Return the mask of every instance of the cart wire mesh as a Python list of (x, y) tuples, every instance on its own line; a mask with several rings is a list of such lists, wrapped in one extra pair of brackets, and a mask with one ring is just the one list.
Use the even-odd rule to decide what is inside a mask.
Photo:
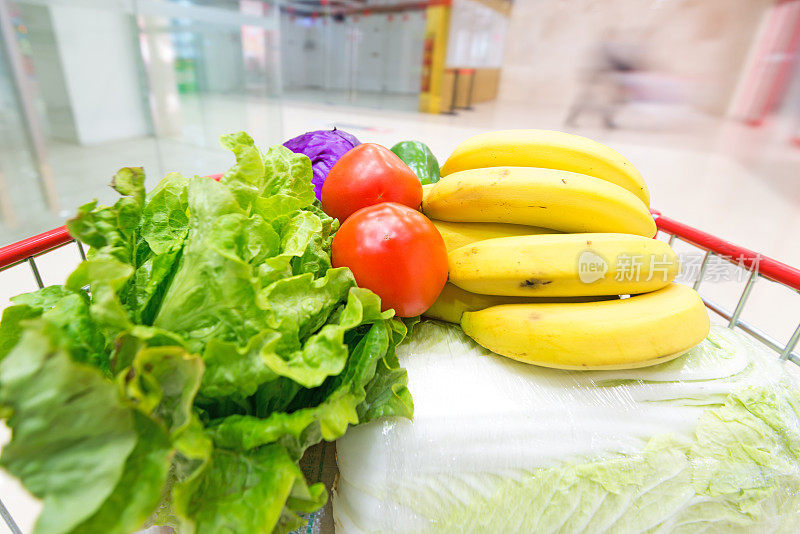
[[(739, 328), (762, 343), (778, 353), (781, 359), (790, 361), (800, 366), (800, 355), (794, 350), (800, 339), (800, 320), (788, 340), (781, 342), (765, 332), (761, 327), (741, 317), (756, 282), (760, 279), (767, 279), (787, 287), (792, 292), (800, 295), (800, 270), (758, 253), (734, 244), (675, 220), (664, 216), (659, 211), (652, 211), (660, 234), (668, 237), (669, 245), (674, 245), (679, 240), (705, 252), (693, 286), (700, 294), (707, 308), (728, 322), (729, 328)], [(719, 258), (728, 262), (738, 269), (746, 271), (747, 276), (745, 285), (733, 309), (729, 309), (703, 295), (701, 285), (705, 280), (708, 267), (713, 258)]]
[[(694, 289), (699, 291), (706, 307), (726, 321), (729, 328), (739, 328), (777, 353), (781, 359), (800, 365), (800, 354), (795, 350), (800, 340), (800, 318), (797, 326), (786, 342), (776, 339), (752, 322), (742, 319), (742, 314), (757, 280), (766, 279), (777, 283), (800, 295), (800, 270), (758, 253), (734, 244), (665, 216), (653, 209), (653, 215), (658, 228), (657, 238), (665, 238), (671, 246), (679, 242), (687, 243), (704, 254), (698, 273), (693, 282)], [(0, 248), (0, 280), (4, 270), (24, 263), (28, 264), (32, 277), (40, 289), (44, 286), (36, 258), (65, 246), (75, 246), (83, 260), (87, 258), (82, 244), (71, 236), (65, 227), (60, 227), (7, 246)], [(730, 309), (704, 296), (701, 290), (710, 262), (717, 257), (746, 272), (746, 283), (734, 307)], [(22, 532), (0, 498), (0, 515), (13, 534), (18, 534)]]

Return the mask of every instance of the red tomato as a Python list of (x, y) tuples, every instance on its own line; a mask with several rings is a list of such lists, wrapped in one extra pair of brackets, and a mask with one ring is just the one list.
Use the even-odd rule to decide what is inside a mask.
[(322, 187), (321, 198), (323, 210), (329, 215), (343, 222), (352, 214), (362, 208), (383, 202), (397, 202), (414, 209), (420, 206), (422, 199), (422, 186), (416, 175), (401, 159), (388, 149), (376, 144), (366, 143), (357, 146), (345, 153), (330, 170)]
[(447, 252), (443, 239), (433, 224), (420, 212), (398, 203), (382, 203), (361, 209), (348, 218), (341, 226), (335, 236), (332, 245), (332, 262), (334, 267), (346, 266), (351, 269), (359, 286), (370, 289), (381, 298), (383, 311), (392, 307), (399, 317), (413, 317), (427, 310), (437, 298), (447, 280), (448, 272)]

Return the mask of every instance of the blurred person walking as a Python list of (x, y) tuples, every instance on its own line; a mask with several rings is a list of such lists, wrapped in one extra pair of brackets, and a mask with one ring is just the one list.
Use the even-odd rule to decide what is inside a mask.
[(627, 83), (628, 77), (641, 69), (638, 49), (634, 45), (615, 38), (613, 33), (609, 33), (607, 37), (598, 42), (588, 57), (587, 66), (582, 77), (582, 86), (564, 121), (565, 126), (576, 127), (578, 118), (586, 113), (598, 115), (606, 128), (612, 129), (618, 127), (616, 120), (619, 111), (630, 99)]

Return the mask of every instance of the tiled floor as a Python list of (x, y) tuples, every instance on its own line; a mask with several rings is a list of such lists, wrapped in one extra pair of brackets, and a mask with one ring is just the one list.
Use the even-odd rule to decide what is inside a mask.
[[(665, 214), (795, 266), (800, 266), (800, 148), (788, 142), (790, 124), (775, 123), (757, 130), (678, 109), (638, 107), (626, 110), (620, 118), (622, 128), (609, 131), (587, 124), (573, 131), (605, 142), (629, 158), (639, 168), (650, 186), (653, 206)], [(390, 146), (402, 139), (422, 139), (442, 161), (458, 142), (475, 133), (495, 129), (519, 127), (561, 129), (562, 114), (520, 105), (485, 104), (453, 116), (434, 116), (396, 110), (407, 106), (408, 102), (375, 101), (373, 107), (355, 108), (337, 104), (314, 104), (287, 98), (279, 108), (274, 101), (265, 102), (205, 97), (201, 119), (185, 124), (181, 140), (140, 139), (89, 148), (58, 144), (51, 146), (52, 161), (58, 174), (61, 196), (66, 215), (76, 206), (95, 197), (109, 203), (115, 195), (105, 186), (117, 167), (143, 164), (150, 171), (147, 184), (151, 187), (164, 172), (175, 170), (188, 174), (222, 172), (233, 159), (215, 143), (216, 135), (237, 129), (248, 129), (260, 144), (274, 143), (308, 130), (337, 126), (354, 134), (360, 139)], [(800, 296), (765, 280), (758, 282), (743, 317), (785, 340), (800, 320)], [(0, 474), (0, 493), (26, 533), (31, 527), (37, 508), (12, 479)], [(73, 246), (42, 257), (38, 262), (46, 284), (60, 283), (80, 259)], [(0, 228), (0, 245), (42, 231), (64, 216), (27, 213), (18, 205), (19, 226), (14, 230)], [(0, 273), (0, 308), (5, 307), (8, 297), (36, 287), (26, 264)], [(728, 306), (734, 305), (745, 281), (726, 274), (704, 284), (702, 292)], [(373, 109), (382, 105), (395, 110)], [(679, 245), (678, 251), (692, 253)]]

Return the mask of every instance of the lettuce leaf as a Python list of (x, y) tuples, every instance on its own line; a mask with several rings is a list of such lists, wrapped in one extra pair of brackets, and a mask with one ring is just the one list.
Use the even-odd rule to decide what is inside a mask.
[[(405, 374), (397, 368), (396, 359), (389, 354), (389, 348), (395, 341), (389, 321), (379, 321), (372, 325), (367, 332), (352, 349), (350, 357), (343, 372), (331, 378), (317, 390), (307, 390), (307, 395), (294, 401), (294, 409), (289, 412), (276, 412), (265, 418), (243, 415), (232, 415), (211, 424), (210, 428), (215, 443), (221, 447), (247, 450), (277, 442), (285, 446), (294, 459), (298, 460), (307, 447), (323, 440), (331, 441), (343, 436), (349, 425), (367, 421), (383, 413), (410, 417), (413, 410), (409, 394), (405, 388)], [(399, 374), (394, 380), (387, 380), (385, 376), (377, 373), (377, 369), (391, 369)], [(368, 391), (373, 391), (381, 389), (380, 398), (371, 398), (366, 406)], [(394, 398), (402, 398), (404, 402), (396, 407)]]
[(304, 523), (296, 513), (310, 512), (324, 505), (327, 499), (324, 487), (321, 483), (308, 486), (300, 469), (280, 445), (270, 445), (253, 451), (237, 452), (217, 449), (203, 470), (192, 478), (177, 485), (173, 491), (174, 507), (180, 518), (179, 532), (203, 534), (254, 532), (290, 532)]
[[(99, 370), (73, 360), (61, 343), (62, 333), (50, 324), (39, 322), (25, 331), (20, 342), (3, 361), (0, 367), (0, 405), (7, 415), (14, 439), (3, 448), (0, 464), (20, 479), (29, 491), (44, 501), (44, 509), (37, 523), (36, 531), (57, 533), (77, 531), (78, 525), (90, 519), (112, 495), (124, 472), (126, 461), (141, 440), (135, 425), (133, 411), (125, 407), (114, 384), (106, 379)], [(165, 468), (161, 483), (167, 478)], [(137, 523), (125, 525), (135, 529)]]
[(233, 151), (237, 161), (218, 182), (206, 177), (187, 178), (172, 172), (147, 194), (141, 167), (122, 168), (111, 184), (122, 197), (111, 206), (83, 205), (68, 225), (71, 234), (91, 247), (86, 258), (63, 284), (16, 297), (0, 323), (0, 414), (12, 430), (12, 439), (0, 456), (0, 463), (44, 503), (36, 533), (125, 533), (152, 523), (179, 527), (181, 532), (286, 532), (303, 524), (299, 514), (311, 513), (327, 501), (324, 486), (307, 484), (296, 462), (310, 445), (341, 437), (350, 426), (388, 415), (412, 416), (413, 406), (394, 348), (406, 334), (406, 325), (381, 309), (378, 296), (357, 286), (350, 270), (331, 268), (330, 246), (339, 223), (322, 212), (314, 195), (309, 158), (278, 145), (262, 152), (244, 132), (223, 136), (222, 143)]
[[(133, 412), (132, 416), (137, 437), (136, 445), (125, 461), (121, 475), (110, 495), (106, 498), (94, 514), (72, 530), (76, 532), (102, 532), (118, 534), (127, 534), (147, 521), (160, 501), (162, 489), (168, 478), (171, 458), (174, 453), (168, 438), (161, 428), (149, 418), (137, 412)], [(45, 531), (40, 519), (37, 529)]]
[(22, 321), (41, 317), (48, 322), (57, 326), (66, 332), (64, 339), (70, 346), (76, 360), (84, 362), (90, 362), (104, 370), (108, 366), (104, 356), (105, 348), (105, 340), (91, 317), (89, 309), (89, 296), (83, 291), (72, 292), (61, 286), (51, 286), (34, 292), (20, 295), (12, 299), (14, 305), (5, 309), (0, 327), (0, 361), (18, 343), (23, 331)]

